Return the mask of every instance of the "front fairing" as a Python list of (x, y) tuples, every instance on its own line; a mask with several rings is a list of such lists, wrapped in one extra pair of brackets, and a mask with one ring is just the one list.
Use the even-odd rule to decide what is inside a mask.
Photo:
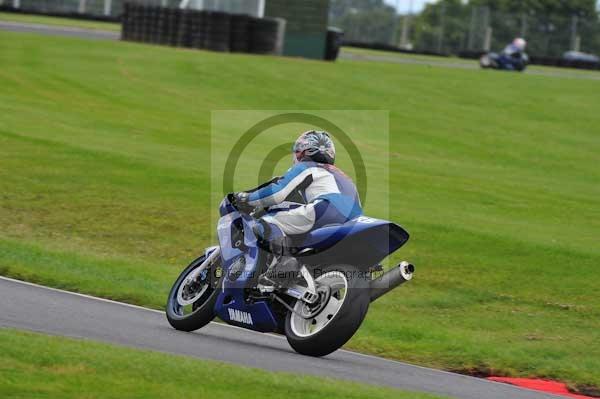
[[(252, 225), (257, 222), (251, 217), (235, 211), (226, 214), (219, 219), (217, 230), (223, 263), (222, 285), (218, 288), (220, 292), (215, 303), (215, 313), (224, 321), (230, 324), (262, 332), (270, 332), (277, 331), (280, 327), (281, 322), (272, 311), (269, 301), (259, 300), (248, 301), (246, 293), (248, 288), (254, 287), (260, 271), (260, 265), (264, 264), (263, 252), (258, 249), (256, 238), (252, 230)], [(243, 233), (239, 234), (240, 229)]]
[(217, 231), (223, 264), (223, 271), (225, 275), (223, 286), (225, 288), (244, 288), (253, 277), (255, 277), (259, 261), (259, 250), (257, 246), (256, 238), (251, 228), (255, 222), (250, 216), (235, 211), (220, 218), (217, 227)]
[(237, 212), (237, 211), (233, 205), (232, 205), (229, 193), (226, 197), (224, 197), (219, 206), (219, 212), (220, 216), (224, 216), (232, 213)]

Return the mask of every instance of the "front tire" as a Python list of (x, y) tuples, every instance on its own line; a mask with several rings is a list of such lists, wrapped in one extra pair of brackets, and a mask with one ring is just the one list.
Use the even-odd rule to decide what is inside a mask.
[(310, 318), (301, 317), (297, 312), (301, 313), (305, 316), (311, 315), (309, 307), (299, 299), (294, 306), (295, 312), (289, 312), (286, 318), (285, 329), (285, 334), (290, 345), (295, 351), (301, 354), (318, 357), (328, 355), (343, 346), (354, 334), (358, 329), (367, 313), (370, 301), (369, 289), (369, 279), (366, 274), (349, 265), (333, 265), (325, 268), (315, 279), (319, 287), (327, 285), (331, 287), (328, 299), (320, 311)]
[[(200, 329), (213, 320), (216, 316), (214, 308), (219, 292), (215, 287), (218, 283), (214, 285), (215, 272), (218, 265), (218, 261), (208, 264), (207, 258), (203, 255), (192, 262), (180, 275), (172, 287), (168, 297), (166, 308), (166, 316), (169, 323), (175, 329), (188, 332)], [(198, 285), (195, 292), (190, 290), (184, 292), (185, 284), (189, 283), (185, 281), (197, 268), (203, 268), (201, 275), (204, 274), (204, 278), (198, 277)], [(190, 285), (195, 282), (189, 282)]]
[(480, 61), (480, 67), (484, 69), (487, 69), (492, 67), (492, 62), (490, 56), (487, 54), (485, 54), (481, 56)]

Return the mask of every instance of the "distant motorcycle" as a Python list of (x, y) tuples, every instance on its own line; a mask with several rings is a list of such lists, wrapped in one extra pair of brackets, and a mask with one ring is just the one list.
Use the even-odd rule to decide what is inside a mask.
[(481, 68), (488, 69), (488, 68), (502, 70), (524, 72), (529, 62), (529, 58), (527, 54), (521, 53), (518, 55), (508, 55), (491, 52), (481, 56), (480, 63)]
[(402, 262), (384, 274), (380, 262), (407, 242), (409, 235), (401, 226), (388, 221), (361, 216), (344, 224), (321, 227), (294, 239), (292, 247), (285, 249), (298, 260), (302, 267), (289, 284), (268, 292), (259, 291), (258, 278), (276, 258), (254, 233), (258, 218), (271, 209), (246, 210), (237, 205), (234, 194), (228, 194), (220, 204), (220, 217), (217, 227), (219, 245), (208, 248), (179, 275), (168, 296), (166, 315), (170, 324), (177, 330), (192, 331), (203, 327), (217, 316), (226, 323), (255, 331), (284, 334), (292, 348), (299, 353), (312, 356), (324, 356), (338, 349), (352, 337), (362, 323), (371, 302), (412, 278), (414, 266), (407, 262)]

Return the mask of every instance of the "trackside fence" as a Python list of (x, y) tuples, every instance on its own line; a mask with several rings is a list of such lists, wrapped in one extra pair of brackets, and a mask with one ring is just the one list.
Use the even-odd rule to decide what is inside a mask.
[(533, 63), (599, 69), (600, 61), (596, 56), (600, 56), (600, 12), (588, 15), (570, 14), (545, 14), (529, 12), (505, 12), (485, 6), (475, 6), (473, 2), (439, 1), (429, 3), (420, 13), (400, 15), (388, 2), (379, 8), (358, 8), (347, 2), (336, 2), (339, 6), (330, 8), (329, 23), (343, 30), (346, 44), (356, 46), (421, 54), (454, 55), (475, 58), (487, 51), (500, 51), (516, 37), (524, 37), (528, 43), (527, 51)]

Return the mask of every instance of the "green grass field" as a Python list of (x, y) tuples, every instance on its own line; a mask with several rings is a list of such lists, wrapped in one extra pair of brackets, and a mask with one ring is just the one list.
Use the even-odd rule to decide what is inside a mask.
[[(391, 218), (406, 227), (413, 237), (399, 256), (413, 260), (418, 270), (413, 282), (374, 303), (359, 333), (348, 343), (349, 348), (424, 365), (465, 372), (558, 378), (577, 386), (600, 386), (600, 298), (597, 293), (600, 273), (600, 169), (598, 165), (600, 145), (599, 81), (408, 65), (342, 61), (335, 64), (293, 59), (211, 53), (115, 42), (101, 42), (0, 32), (0, 274), (161, 309), (170, 285), (182, 267), (211, 242), (209, 170), (210, 111), (229, 109), (309, 109), (390, 110), (390, 147), (365, 128), (352, 136), (369, 158), (383, 153), (391, 155)], [(378, 217), (383, 199), (371, 196), (366, 213)], [(244, 165), (254, 176), (259, 163)]]
[(180, 397), (203, 398), (279, 398), (284, 391), (289, 398), (398, 398), (433, 399), (439, 396), (414, 393), (325, 378), (310, 377), (286, 373), (275, 373), (217, 362), (131, 349), (85, 341), (0, 329), (0, 375), (2, 379), (0, 386), (0, 396), (5, 399), (28, 398), (104, 398), (151, 398)]

